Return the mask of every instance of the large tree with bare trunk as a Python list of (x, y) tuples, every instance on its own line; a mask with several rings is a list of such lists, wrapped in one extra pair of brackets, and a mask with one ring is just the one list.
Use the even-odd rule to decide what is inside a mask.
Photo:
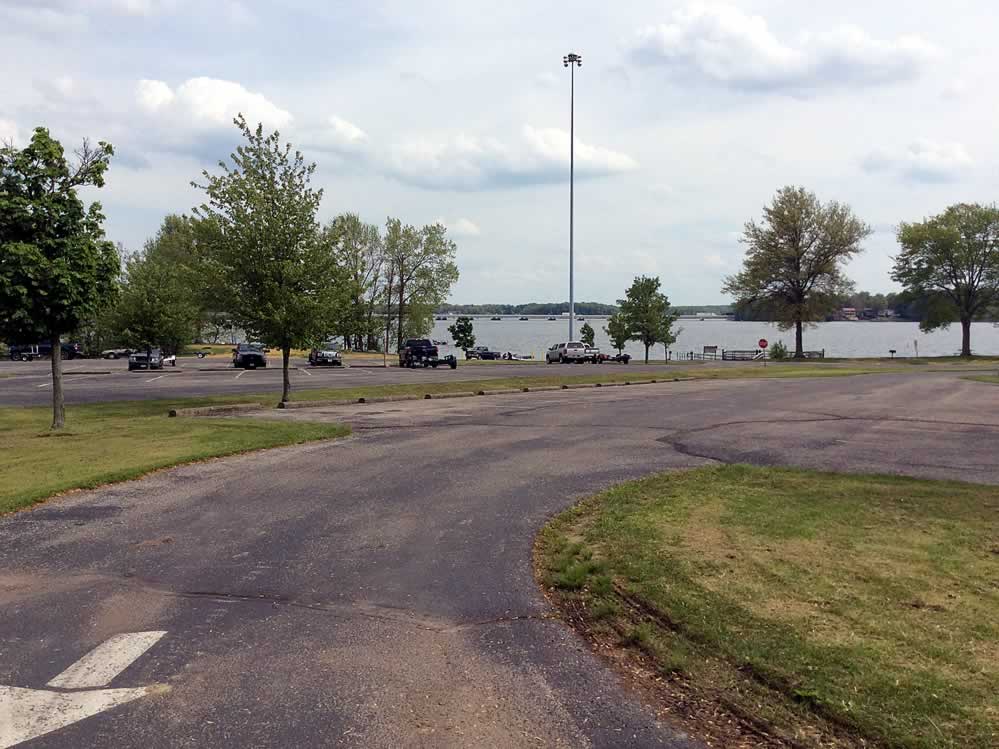
[(113, 150), (110, 144), (99, 142), (95, 148), (85, 140), (72, 161), (66, 157), (62, 146), (45, 128), (36, 128), (28, 146), (20, 149), (10, 142), (0, 146), (0, 334), (11, 341), (25, 343), (44, 341), (51, 343), (53, 411), (52, 430), (59, 430), (66, 424), (62, 380), (62, 336), (74, 330), (113, 299), (120, 270), (120, 258), (114, 244), (104, 238), (103, 219), (99, 202), (86, 206), (76, 192), (81, 187), (102, 187)]
[(843, 273), (843, 265), (862, 250), (861, 243), (871, 232), (870, 227), (856, 217), (848, 206), (837, 202), (821, 203), (815, 194), (800, 187), (785, 187), (779, 191), (769, 206), (765, 207), (762, 222), (749, 221), (745, 226), (742, 239), (747, 248), (742, 270), (724, 281), (723, 291), (735, 297), (737, 305), (744, 308), (766, 309), (782, 329), (795, 329), (795, 357), (804, 357), (803, 330), (805, 325), (822, 320), (834, 309), (839, 299), (852, 290), (852, 284)]

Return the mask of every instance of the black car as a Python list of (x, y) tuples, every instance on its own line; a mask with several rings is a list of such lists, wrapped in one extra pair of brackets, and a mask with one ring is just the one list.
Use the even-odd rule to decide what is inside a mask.
[(487, 360), (498, 360), (502, 358), (502, 352), (494, 351), (485, 346), (476, 346), (476, 347), (465, 350), (465, 355), (468, 360), (474, 359)]
[(233, 367), (247, 369), (265, 368), (267, 366), (266, 351), (265, 347), (259, 344), (246, 343), (248, 344), (238, 344), (233, 351)]
[(450, 355), (440, 358), (438, 347), (429, 339), (407, 339), (399, 352), (399, 366), (407, 368), (424, 367), (436, 368), (441, 365), (456, 369), (457, 361), (455, 357)]
[(147, 351), (135, 351), (128, 356), (128, 370), (131, 371), (142, 369), (163, 369), (164, 363), (164, 357), (160, 348), (154, 348)]
[[(36, 359), (51, 357), (52, 345), (49, 341), (35, 344), (9, 344), (8, 349), (10, 360), (18, 360), (27, 362)], [(82, 348), (79, 343), (66, 342), (61, 344), (62, 359), (69, 360), (83, 357)]]

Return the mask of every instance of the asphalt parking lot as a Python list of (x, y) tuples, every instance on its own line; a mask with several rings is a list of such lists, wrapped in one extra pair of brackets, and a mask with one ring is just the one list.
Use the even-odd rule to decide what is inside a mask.
[[(40, 694), (57, 725), (31, 742), (33, 749), (48, 747), (304, 746), (411, 747), (698, 747), (631, 691), (573, 632), (556, 619), (532, 576), (533, 536), (552, 514), (613, 483), (659, 471), (734, 461), (999, 483), (999, 387), (952, 376), (921, 373), (785, 380), (692, 382), (266, 412), (268, 418), (348, 421), (356, 430), (350, 439), (273, 450), (173, 469), (131, 482), (67, 496), (0, 520), (0, 684), (24, 700)], [(82, 693), (93, 712), (71, 711), (80, 694), (45, 687), (50, 683), (99, 682), (106, 689)], [(74, 664), (93, 651), (103, 657), (90, 672)], [(125, 633), (146, 638), (129, 650), (113, 639)]]
[[(273, 393), (280, 396), (282, 373), (280, 364), (273, 361), (266, 369), (236, 370), (224, 359), (182, 358), (176, 367), (166, 367), (162, 370), (128, 372), (126, 360), (72, 360), (64, 362), (64, 388), (67, 404), (250, 393)], [(310, 367), (305, 359), (294, 359), (291, 376), (293, 389), (333, 388), (402, 383), (491, 379), (501, 377), (562, 374), (606, 373), (626, 369), (625, 365), (611, 364), (594, 365), (494, 364), (459, 364), (459, 368), (417, 369), (384, 368), (378, 365), (356, 365), (343, 368)], [(45, 405), (51, 401), (51, 361), (15, 362), (0, 360), (0, 405)], [(663, 365), (643, 365), (627, 364), (627, 371), (663, 371)]]

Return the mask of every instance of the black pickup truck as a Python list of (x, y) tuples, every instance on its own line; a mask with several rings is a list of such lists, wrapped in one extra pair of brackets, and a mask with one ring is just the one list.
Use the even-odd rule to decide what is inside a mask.
[(440, 358), (438, 347), (429, 339), (414, 339), (407, 339), (399, 352), (399, 366), (407, 368), (449, 366), (452, 370), (457, 368), (457, 359), (450, 355)]
[(484, 360), (500, 360), (503, 356), (501, 352), (492, 350), (485, 346), (476, 346), (476, 347), (465, 350), (465, 356), (467, 360), (477, 359)]
[(250, 343), (239, 344), (233, 350), (233, 359), (232, 363), (233, 367), (247, 369), (265, 368), (267, 364), (266, 351), (263, 345)]

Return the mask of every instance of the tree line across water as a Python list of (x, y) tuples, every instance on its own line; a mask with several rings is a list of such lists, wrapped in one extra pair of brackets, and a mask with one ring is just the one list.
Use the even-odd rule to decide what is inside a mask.
[[(324, 193), (310, 184), (316, 166), (259, 125), (253, 130), (241, 115), (234, 121), (244, 140), (228, 160), (193, 184), (206, 198), (189, 216), (168, 216), (155, 237), (122, 267), (121, 251), (105, 237), (100, 203), (85, 205), (77, 190), (102, 187), (114, 151), (110, 143), (84, 144), (72, 162), (44, 127), (36, 129), (27, 147), (0, 146), (0, 338), (15, 342), (49, 341), (58, 352), (62, 336), (79, 331), (134, 347), (153, 346), (176, 350), (210, 327), (234, 327), (282, 352), (284, 402), (290, 397), (289, 351), (339, 335), (362, 349), (427, 333), (458, 277), (455, 246), (440, 223), (415, 228), (389, 217), (383, 230), (344, 213), (323, 227), (316, 216)], [(770, 319), (795, 332), (794, 356), (803, 357), (803, 328), (823, 319), (854, 290), (843, 268), (859, 251), (872, 230), (843, 203), (822, 201), (802, 187), (784, 187), (764, 209), (762, 220), (747, 222), (741, 239), (747, 248), (741, 271), (727, 278), (722, 290), (735, 298), (737, 311)], [(961, 355), (971, 356), (971, 323), (999, 307), (999, 207), (959, 203), (924, 221), (900, 224), (892, 274), (927, 330), (959, 322), (962, 329)], [(627, 340), (640, 340), (646, 348), (675, 341), (675, 316), (657, 276), (637, 278), (617, 307), (580, 306), (579, 313), (611, 315), (605, 329), (619, 350)], [(52, 356), (53, 429), (64, 425), (61, 356)], [(537, 305), (549, 314), (562, 314), (561, 305)]]

